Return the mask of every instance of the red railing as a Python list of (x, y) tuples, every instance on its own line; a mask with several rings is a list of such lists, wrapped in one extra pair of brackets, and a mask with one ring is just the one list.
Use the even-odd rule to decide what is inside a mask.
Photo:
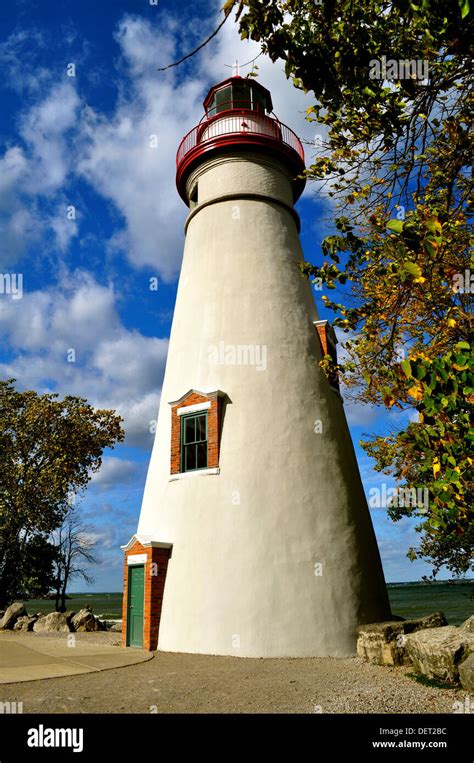
[(242, 134), (264, 136), (280, 142), (297, 152), (304, 163), (304, 151), (300, 140), (292, 130), (278, 120), (268, 116), (256, 110), (246, 109), (230, 109), (225, 111), (221, 111), (210, 118), (206, 118), (196, 126), (184, 137), (179, 146), (176, 161), (178, 167), (189, 152), (198, 146), (202, 146), (223, 136)]

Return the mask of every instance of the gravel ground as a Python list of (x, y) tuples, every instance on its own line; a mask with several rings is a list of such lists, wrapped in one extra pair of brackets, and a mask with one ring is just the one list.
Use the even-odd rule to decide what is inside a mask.
[[(176, 713), (273, 713), (452, 713), (454, 701), (463, 701), (467, 694), (461, 690), (424, 687), (405, 675), (411, 671), (406, 667), (393, 668), (370, 665), (357, 658), (339, 659), (332, 658), (258, 659), (193, 655), (157, 652), (152, 660), (142, 664), (90, 674), (4, 685), (0, 685), (0, 701), (22, 701), (24, 713), (108, 713)], [(120, 639), (120, 633), (75, 634), (87, 643), (116, 644)]]

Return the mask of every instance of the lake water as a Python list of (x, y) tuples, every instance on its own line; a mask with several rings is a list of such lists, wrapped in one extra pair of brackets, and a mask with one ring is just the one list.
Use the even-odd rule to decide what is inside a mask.
[[(438, 611), (443, 611), (450, 625), (459, 625), (474, 612), (474, 579), (453, 583), (405, 583), (387, 584), (388, 591), (393, 614), (409, 619), (431, 614)], [(84, 593), (82, 594), (71, 594), (67, 602), (67, 609), (77, 611), (88, 603), (91, 607), (95, 615), (108, 620), (121, 620), (122, 593)], [(52, 611), (55, 604), (49, 600), (39, 599), (24, 601), (28, 613), (40, 613)]]

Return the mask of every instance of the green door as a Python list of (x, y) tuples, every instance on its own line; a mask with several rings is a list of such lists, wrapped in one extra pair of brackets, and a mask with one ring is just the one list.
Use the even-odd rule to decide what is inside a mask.
[(127, 646), (143, 648), (143, 619), (144, 597), (144, 565), (134, 565), (129, 567), (128, 590), (128, 606), (127, 629)]

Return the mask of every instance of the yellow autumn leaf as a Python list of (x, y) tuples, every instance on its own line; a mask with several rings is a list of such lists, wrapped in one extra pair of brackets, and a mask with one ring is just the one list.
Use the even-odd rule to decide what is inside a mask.
[(424, 283), (426, 280), (426, 278), (422, 276), (418, 277), (419, 278), (414, 279), (413, 283)]
[(433, 473), (435, 480), (440, 470), (440, 463), (438, 458), (435, 458), (433, 461)]
[(423, 397), (423, 393), (419, 386), (412, 386), (408, 391), (409, 395), (416, 400), (421, 400)]
[(449, 318), (447, 322), (449, 327), (454, 328), (456, 325), (456, 321), (454, 319), (450, 318)]

